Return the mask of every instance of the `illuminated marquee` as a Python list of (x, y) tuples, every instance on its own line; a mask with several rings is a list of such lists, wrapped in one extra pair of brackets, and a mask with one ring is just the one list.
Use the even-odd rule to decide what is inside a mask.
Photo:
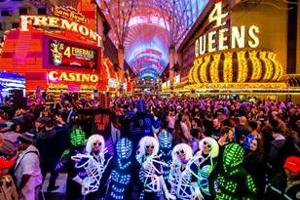
[(117, 79), (111, 78), (109, 79), (108, 80), (108, 86), (112, 88), (118, 88), (120, 84)]
[(63, 29), (79, 33), (83, 36), (87, 37), (97, 42), (98, 47), (100, 47), (102, 39), (100, 35), (86, 26), (73, 21), (71, 21), (57, 17), (41, 16), (25, 15), (27, 16), (21, 16), (21, 31), (29, 31), (29, 26), (43, 27), (56, 28)]
[(49, 42), (49, 64), (52, 65), (56, 66), (73, 67), (78, 67), (88, 69), (96, 69), (97, 67), (97, 49), (81, 47), (82, 46), (71, 43), (55, 39), (50, 39)]
[(88, 20), (85, 16), (78, 12), (75, 8), (71, 7), (55, 7), (52, 9), (53, 15), (63, 18), (68, 19), (72, 19), (70, 20), (75, 21), (82, 24), (86, 24), (88, 21)]
[(60, 81), (75, 82), (79, 82), (94, 83), (98, 82), (99, 78), (97, 75), (93, 74), (87, 74), (77, 73), (69, 72), (71, 73), (65, 72), (51, 71), (49, 72), (48, 73), (48, 77), (49, 81), (53, 81), (55, 82)]
[(178, 75), (174, 77), (174, 84), (176, 84), (180, 83), (181, 77), (180, 79), (180, 75)]
[[(207, 53), (215, 52), (221, 50), (226, 50), (230, 48), (243, 48), (247, 47), (254, 48), (258, 47), (260, 42), (258, 36), (260, 32), (259, 27), (253, 25), (248, 28), (245, 26), (236, 27), (238, 26), (232, 26), (230, 30), (228, 28), (222, 28), (218, 29), (220, 27), (225, 25), (224, 19), (228, 16), (228, 13), (222, 13), (222, 1), (217, 3), (216, 3), (214, 8), (210, 14), (208, 19), (209, 23), (215, 22), (214, 28), (217, 28), (216, 30), (212, 31), (205, 35), (200, 36), (196, 41), (195, 46), (195, 51), (196, 57), (203, 55)], [(230, 31), (231, 35), (231, 40), (227, 36)]]

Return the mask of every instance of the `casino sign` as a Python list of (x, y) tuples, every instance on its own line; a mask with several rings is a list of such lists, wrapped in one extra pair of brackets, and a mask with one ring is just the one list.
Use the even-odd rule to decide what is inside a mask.
[(87, 74), (71, 72), (65, 72), (51, 71), (49, 72), (48, 73), (48, 78), (50, 82), (55, 82), (59, 81), (72, 82), (91, 83), (95, 83), (98, 82), (99, 78), (96, 74)]
[(90, 39), (97, 42), (98, 47), (100, 47), (102, 38), (100, 35), (91, 29), (90, 30), (87, 26), (74, 21), (69, 21), (69, 20), (57, 17), (49, 16), (41, 16), (27, 15), (23, 15), (25, 16), (20, 16), (21, 20), (21, 31), (29, 31), (29, 26), (39, 27), (43, 27), (56, 28), (64, 30), (64, 29), (70, 31), (81, 34), (81, 35)]
[(283, 89), (288, 87), (282, 80), (286, 72), (283, 67), (276, 58), (276, 54), (271, 50), (267, 49), (259, 48), (260, 42), (259, 35), (261, 34), (258, 26), (254, 25), (247, 27), (243, 25), (239, 27), (232, 25), (228, 29), (225, 24), (229, 14), (222, 11), (222, 0), (215, 5), (208, 17), (208, 25), (213, 25), (210, 31), (196, 39), (195, 44), (195, 52), (196, 58), (193, 65), (188, 74), (188, 85), (184, 86), (183, 90), (238, 90), (257, 89), (261, 90), (278, 89)]

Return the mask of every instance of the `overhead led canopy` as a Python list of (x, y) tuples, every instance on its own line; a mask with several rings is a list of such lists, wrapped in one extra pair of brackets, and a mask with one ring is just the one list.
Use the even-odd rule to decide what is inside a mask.
[[(96, 2), (103, 11), (112, 27), (112, 31), (109, 35), (116, 46), (123, 46), (125, 50), (125, 58), (134, 72), (138, 75), (140, 72), (140, 68), (149, 67), (157, 67), (155, 76), (160, 76), (167, 65), (169, 61), (169, 47), (172, 45), (179, 45), (184, 38), (186, 34), (207, 5), (208, 0), (124, 0), (98, 0)], [(149, 57), (157, 57), (157, 55), (145, 55), (145, 60), (139, 58), (144, 55), (138, 54), (138, 52), (148, 50), (153, 48), (153, 52), (149, 51), (150, 54), (158, 50), (161, 54), (160, 60), (157, 65), (149, 65), (148, 60)], [(126, 18), (130, 15), (130, 19)]]

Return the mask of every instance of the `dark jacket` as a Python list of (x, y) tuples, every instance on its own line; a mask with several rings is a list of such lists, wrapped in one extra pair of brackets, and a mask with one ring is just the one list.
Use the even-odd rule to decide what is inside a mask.
[(37, 135), (36, 143), (36, 147), (37, 147), (40, 153), (41, 165), (42, 169), (45, 169), (46, 171), (50, 170), (54, 168), (62, 153), (57, 149), (59, 145), (59, 141), (58, 140), (59, 138), (57, 133), (54, 129), (46, 131), (47, 130), (45, 130), (41, 132)]
[(287, 187), (287, 177), (285, 173), (283, 172), (274, 177), (268, 184), (265, 196), (265, 199), (276, 200), (294, 200), (299, 199), (300, 191), (300, 180), (295, 181), (290, 185), (292, 186)]

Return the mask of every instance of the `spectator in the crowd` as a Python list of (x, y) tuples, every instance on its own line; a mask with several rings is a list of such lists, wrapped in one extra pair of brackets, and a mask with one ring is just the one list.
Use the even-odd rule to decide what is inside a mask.
[(16, 183), (19, 193), (19, 200), (38, 200), (40, 188), (42, 184), (43, 179), (40, 167), (39, 154), (38, 150), (33, 144), (33, 138), (26, 134), (19, 137), (19, 142), (18, 149), (20, 152), (14, 168), (14, 175), (16, 179)]
[(250, 133), (251, 134), (257, 139), (261, 139), (261, 137), (257, 129), (258, 129), (258, 123), (255, 121), (249, 121), (248, 124), (248, 129)]
[(213, 129), (211, 131), (210, 136), (216, 140), (218, 140), (220, 137), (221, 123), (218, 118), (215, 118), (213, 121)]
[(206, 113), (204, 116), (203, 123), (205, 130), (205, 135), (207, 136), (211, 136), (211, 132), (213, 129), (213, 117), (211, 113)]
[(273, 128), (271, 133), (274, 140), (271, 142), (270, 151), (267, 157), (267, 164), (273, 173), (273, 174), (281, 170), (281, 166), (283, 166), (284, 158), (285, 160), (283, 149), (286, 143), (286, 137), (284, 137), (284, 132), (282, 128)]
[(173, 133), (174, 137), (174, 140), (175, 144), (176, 144), (188, 141), (184, 138), (184, 136), (181, 125), (179, 120), (177, 120), (174, 125)]
[(298, 131), (294, 131), (294, 130), (291, 131), (291, 135), (293, 139), (294, 151), (295, 149), (294, 155), (299, 156), (300, 158), (300, 128)]
[(280, 173), (275, 177), (271, 180), (267, 187), (267, 190), (265, 195), (265, 199), (276, 200), (289, 199), (294, 200), (299, 199), (300, 183), (300, 157), (294, 156), (290, 156), (292, 157), (289, 157), (285, 160), (283, 168), (284, 168), (284, 172)]
[(228, 144), (233, 142), (234, 140), (234, 135), (233, 131), (231, 127), (225, 126), (220, 129), (220, 133), (218, 134), (220, 134), (218, 142), (218, 144), (222, 147)]
[(172, 133), (175, 127), (175, 123), (176, 119), (175, 111), (171, 110), (170, 112), (169, 110), (169, 113), (167, 117), (168, 126), (169, 132), (170, 132)]
[(191, 124), (189, 120), (188, 115), (183, 115), (181, 118), (180, 124), (183, 134), (184, 137), (186, 141), (186, 143), (190, 143), (192, 140), (192, 135), (190, 133), (191, 128)]
[(234, 132), (236, 138), (236, 142), (240, 144), (242, 144), (243, 143), (245, 138), (249, 132), (248, 131), (248, 121), (246, 117), (245, 116), (241, 116), (239, 119), (239, 124), (235, 127)]
[(40, 117), (34, 121), (34, 125), (32, 129), (31, 128), (30, 133), (32, 133), (36, 139), (37, 136), (37, 134), (38, 136), (40, 132), (43, 131), (45, 123), (48, 118), (44, 118)]
[(257, 149), (258, 153), (263, 157), (260, 159), (263, 159), (264, 151), (264, 146), (262, 137), (258, 130), (259, 126), (259, 123), (256, 121), (249, 121), (248, 124), (248, 128), (249, 134), (247, 136), (250, 134), (254, 137), (257, 142)]
[(57, 189), (60, 187), (55, 185), (56, 180), (58, 176), (58, 174), (55, 170), (55, 166), (59, 159), (61, 154), (57, 151), (58, 145), (60, 142), (57, 138), (57, 133), (54, 128), (54, 122), (50, 119), (46, 122), (44, 131), (40, 132), (37, 136), (36, 143), (36, 145), (40, 153), (42, 174), (43, 174), (44, 179), (47, 174), (47, 172), (50, 172), (50, 176), (49, 183), (47, 190), (52, 191)]
[(2, 111), (0, 111), (0, 132), (5, 132), (9, 130), (10, 130), (10, 129), (13, 124), (14, 123), (10, 121), (8, 117), (8, 114)]
[(191, 120), (191, 117), (188, 109), (185, 109), (183, 113), (182, 120), (183, 124), (184, 122), (185, 124), (186, 125), (188, 130), (190, 131), (192, 127), (190, 120)]
[(22, 124), (18, 124), (16, 123), (11, 126), (11, 130), (3, 133), (3, 135), (4, 139), (5, 139), (15, 144), (17, 144), (18, 140), (18, 137), (23, 133), (24, 133), (23, 127)]
[(263, 154), (260, 153), (258, 146), (258, 140), (255, 135), (251, 134), (248, 134), (243, 144), (243, 146), (245, 150), (244, 167), (249, 173), (252, 176), (256, 186), (257, 186), (257, 199), (263, 199), (264, 190), (265, 186), (265, 169), (263, 157)]
[(199, 149), (199, 141), (203, 138), (202, 135), (204, 133), (201, 133), (201, 129), (199, 128), (194, 128), (191, 130), (192, 140), (191, 145), (193, 152), (197, 152)]

